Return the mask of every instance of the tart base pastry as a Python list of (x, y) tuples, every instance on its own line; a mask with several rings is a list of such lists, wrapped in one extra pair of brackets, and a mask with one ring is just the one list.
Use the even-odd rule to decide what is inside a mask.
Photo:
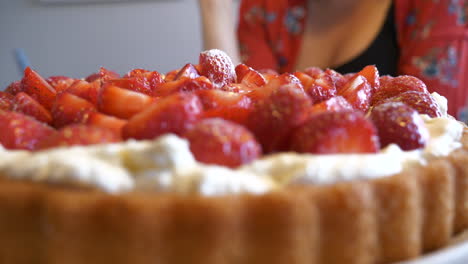
[(110, 195), (102, 192), (0, 178), (0, 263), (96, 264), (101, 263), (127, 264), (168, 263), (199, 263), (208, 264), (237, 263), (331, 263), (390, 263), (414, 258), (447, 245), (452, 237), (468, 228), (468, 141), (468, 133), (466, 129), (463, 138), (464, 146), (447, 157), (433, 160), (426, 166), (413, 167), (397, 175), (373, 180), (345, 182), (329, 185), (291, 186), (283, 190), (260, 195), (227, 195), (223, 197), (186, 196), (171, 194), (132, 193), (117, 195)]

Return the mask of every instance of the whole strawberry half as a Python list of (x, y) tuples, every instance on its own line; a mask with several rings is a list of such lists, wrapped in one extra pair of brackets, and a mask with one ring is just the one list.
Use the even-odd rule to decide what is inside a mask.
[(258, 141), (262, 144), (263, 150), (267, 153), (278, 151), (285, 150), (288, 144), (290, 132), (304, 121), (308, 110), (311, 106), (310, 98), (303, 91), (291, 86), (288, 85), (280, 87), (274, 91), (267, 97), (257, 102), (254, 107), (248, 118), (248, 127), (255, 135)]
[(235, 82), (237, 78), (236, 77), (235, 67), (230, 57), (223, 51), (215, 49), (214, 49), (201, 52), (199, 58), (199, 64), (201, 68), (201, 75), (206, 76), (213, 84), (216, 88), (220, 88), (229, 83)]
[(101, 127), (91, 126), (80, 124), (75, 124), (61, 128), (55, 133), (46, 138), (39, 143), (37, 147), (40, 150), (57, 147), (71, 146), (82, 145), (89, 145), (109, 143), (113, 143), (121, 141), (119, 134), (109, 129)]
[(0, 110), (0, 125), (1, 129), (0, 138), (0, 144), (7, 149), (15, 149), (34, 150), (39, 142), (50, 135), (57, 133), (54, 129), (43, 123), (38, 121), (35, 119), (21, 113)]
[(398, 145), (402, 150), (411, 150), (424, 147), (429, 138), (429, 133), (424, 124), (424, 122), (415, 110), (408, 106), (400, 102), (389, 102), (387, 103), (381, 104), (373, 108), (371, 113), (370, 118), (376, 127), (378, 131), (381, 146), (385, 147), (393, 143)]
[(145, 109), (128, 120), (128, 123), (122, 128), (122, 134), (125, 139), (131, 138), (140, 139), (153, 139), (161, 135), (168, 133), (174, 133), (178, 135), (182, 135), (188, 129), (196, 123), (202, 114), (202, 105), (199, 99), (196, 95), (189, 93), (177, 93), (170, 96), (163, 98), (159, 101), (149, 106)]
[(440, 117), (442, 115), (440, 111), (437, 103), (433, 97), (429, 93), (414, 91), (408, 91), (399, 95), (385, 100), (384, 102), (401, 102), (409, 106), (415, 110), (420, 114), (426, 114), (432, 118), (436, 117)]
[(373, 106), (378, 104), (386, 99), (393, 97), (405, 92), (410, 91), (416, 91), (421, 92), (428, 93), (425, 83), (416, 77), (412, 76), (404, 75), (400, 75), (402, 76), (394, 77), (384, 76), (379, 79), (381, 83), (379, 88), (373, 94), (371, 100), (371, 105)]
[(261, 154), (261, 149), (260, 145), (250, 131), (244, 127), (235, 123), (218, 118), (205, 119), (199, 122), (183, 136), (190, 142), (190, 150), (198, 161), (209, 164), (214, 164), (232, 167), (236, 167), (254, 160), (258, 158)]
[(355, 111), (328, 112), (324, 112), (311, 116), (305, 123), (295, 130), (291, 139), (291, 150), (301, 153), (328, 154), (345, 153), (376, 153), (379, 149), (379, 144), (376, 130), (373, 124), (366, 118), (362, 112), (354, 110)]

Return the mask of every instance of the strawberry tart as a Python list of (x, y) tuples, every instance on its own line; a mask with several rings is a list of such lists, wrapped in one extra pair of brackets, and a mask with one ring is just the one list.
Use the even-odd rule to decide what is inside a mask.
[(56, 76), (44, 78), (28, 67), (22, 79), (11, 84), (0, 96), (0, 263), (71, 263), (160, 264), (192, 263), (292, 263), (297, 264), (388, 263), (412, 259), (447, 246), (454, 237), (468, 229), (468, 128), (447, 114), (447, 100), (433, 92), (420, 79), (410, 76), (380, 76), (377, 67), (370, 65), (358, 72), (343, 75), (330, 69), (309, 68), (293, 73), (279, 74), (271, 70), (255, 70), (243, 64), (235, 66), (224, 52), (217, 50), (201, 52), (198, 64), (190, 64), (165, 74), (155, 71), (135, 69), (122, 76), (104, 68), (84, 79)]

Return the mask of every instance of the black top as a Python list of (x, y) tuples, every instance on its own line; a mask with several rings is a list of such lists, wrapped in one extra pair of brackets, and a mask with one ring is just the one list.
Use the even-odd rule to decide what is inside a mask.
[(390, 75), (395, 76), (397, 73), (397, 64), (399, 53), (399, 49), (397, 41), (396, 26), (394, 16), (394, 4), (389, 9), (385, 22), (378, 35), (366, 50), (357, 57), (346, 63), (338, 67), (335, 67), (335, 70), (343, 74), (348, 73), (357, 72), (368, 65), (376, 65), (380, 75)]

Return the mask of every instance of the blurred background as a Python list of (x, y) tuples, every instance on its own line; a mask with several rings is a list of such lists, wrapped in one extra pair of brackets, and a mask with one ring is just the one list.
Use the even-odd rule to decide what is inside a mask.
[(197, 1), (191, 0), (77, 0), (0, 0), (0, 90), (4, 89), (10, 82), (22, 78), (15, 55), (15, 48), (27, 56), (22, 59), (29, 63), (41, 76), (64, 75), (76, 78), (85, 77), (102, 66), (122, 74), (134, 68), (141, 68), (158, 71), (164, 73), (182, 66), (188, 62), (197, 63), (198, 55), (202, 48), (201, 27)]

